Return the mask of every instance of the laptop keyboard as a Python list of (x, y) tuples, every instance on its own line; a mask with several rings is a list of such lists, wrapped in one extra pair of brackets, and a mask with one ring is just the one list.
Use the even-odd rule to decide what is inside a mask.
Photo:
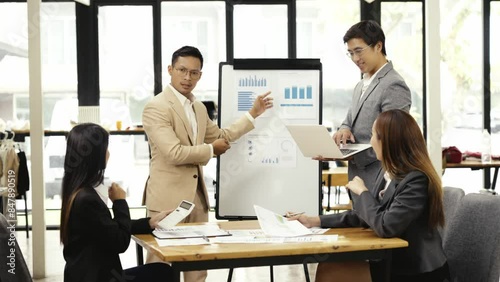
[(349, 149), (340, 149), (341, 153), (344, 155), (346, 155), (356, 151), (357, 150)]

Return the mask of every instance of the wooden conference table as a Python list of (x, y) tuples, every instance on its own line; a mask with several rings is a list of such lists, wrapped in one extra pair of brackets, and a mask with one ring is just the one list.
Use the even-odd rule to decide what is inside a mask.
[(491, 190), (495, 189), (498, 173), (500, 166), (500, 161), (496, 160), (492, 160), (491, 163), (482, 163), (480, 159), (467, 159), (465, 160), (464, 160), (460, 163), (446, 163), (446, 168), (470, 168), (471, 170), (475, 170), (487, 168), (494, 168), (494, 175), (493, 180), (491, 184)]
[[(152, 234), (131, 236), (138, 245), (138, 255), (139, 265), (142, 261), (142, 247), (151, 252), (163, 260), (170, 263), (175, 273), (175, 281), (180, 281), (180, 272), (184, 271), (229, 268), (313, 263), (319, 262), (376, 259), (384, 259), (386, 263), (387, 282), (389, 281), (390, 265), (392, 254), (392, 249), (407, 247), (408, 243), (400, 238), (379, 238), (371, 229), (353, 228), (342, 228), (338, 229), (330, 229), (325, 235), (338, 234), (338, 240), (333, 242), (288, 243), (270, 244), (257, 244), (253, 243), (245, 244), (219, 244), (184, 246), (173, 246), (159, 247)], [(219, 222), (219, 227), (226, 230), (245, 229), (260, 229), (257, 221), (239, 221)], [(212, 222), (207, 224), (216, 224)]]

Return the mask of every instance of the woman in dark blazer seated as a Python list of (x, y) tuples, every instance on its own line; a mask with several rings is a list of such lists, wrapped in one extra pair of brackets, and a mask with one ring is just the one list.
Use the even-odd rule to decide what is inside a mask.
[[(353, 193), (353, 209), (343, 213), (311, 217), (305, 216), (295, 217), (307, 227), (317, 226), (334, 228), (363, 226), (371, 228), (379, 237), (399, 237), (409, 242), (408, 248), (393, 249), (391, 272), (391, 281), (440, 281), (449, 281), (449, 270), (443, 250), (441, 238), (437, 228), (444, 225), (443, 194), (441, 181), (428, 155), (425, 141), (415, 120), (407, 113), (401, 110), (390, 110), (380, 114), (373, 124), (371, 142), (377, 157), (382, 163), (383, 171), (374, 183), (365, 183), (357, 176), (345, 186)], [(315, 281), (378, 281), (379, 266), (374, 262), (349, 262), (347, 263), (319, 263)]]
[[(103, 183), (104, 173), (109, 156), (108, 145), (109, 133), (99, 125), (88, 123), (75, 126), (69, 133), (67, 140), (67, 144), (62, 185), (62, 201), (60, 231), (60, 239), (64, 247), (63, 251), (66, 262), (64, 273), (64, 281), (69, 282), (150, 281), (169, 281), (172, 275), (170, 266), (164, 263), (148, 264), (123, 271), (119, 257), (119, 253), (126, 251), (130, 243), (131, 234), (150, 233), (161, 219), (166, 216), (168, 212), (163, 212), (152, 218), (145, 218), (137, 220), (131, 220), (125, 192), (121, 187), (114, 183), (110, 187), (107, 195), (100, 195), (95, 188)], [(113, 218), (102, 198), (109, 195), (113, 205)]]

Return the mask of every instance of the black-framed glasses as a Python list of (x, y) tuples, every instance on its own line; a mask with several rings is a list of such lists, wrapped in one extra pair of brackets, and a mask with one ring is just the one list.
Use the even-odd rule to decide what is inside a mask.
[(363, 48), (356, 48), (352, 51), (350, 51), (346, 52), (347, 57), (351, 59), (356, 55), (356, 56), (360, 57), (364, 51), (368, 48), (372, 46), (372, 44), (370, 44)]
[(189, 70), (183, 67), (181, 68), (174, 68), (180, 75), (184, 76), (189, 73), (190, 77), (193, 79), (199, 79), (201, 76), (202, 72), (198, 70)]

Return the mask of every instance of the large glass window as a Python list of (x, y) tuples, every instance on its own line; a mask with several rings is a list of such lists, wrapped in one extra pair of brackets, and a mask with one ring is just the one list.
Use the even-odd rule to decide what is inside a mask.
[(183, 46), (188, 45), (196, 47), (200, 50), (204, 58), (203, 74), (194, 92), (198, 100), (218, 101), (218, 85), (219, 63), (226, 61), (225, 15), (226, 7), (224, 1), (204, 2), (190, 1), (189, 3), (183, 2), (172, 2), (162, 2), (162, 45), (163, 87), (170, 83), (170, 77), (166, 68), (171, 64), (172, 53), (176, 50)]
[(234, 58), (288, 58), (288, 34), (287, 5), (234, 5)]
[[(151, 6), (101, 6), (98, 14), (99, 32), (100, 101), (101, 124), (105, 127), (115, 130), (117, 120), (122, 121), (122, 128), (142, 123), (142, 112), (145, 104), (153, 97), (154, 85), (153, 58), (153, 23)], [(143, 136), (123, 135), (111, 135), (109, 148), (110, 156), (107, 166), (105, 184), (110, 186), (111, 182), (118, 182), (127, 192), (128, 201), (130, 206), (140, 206), (145, 182), (149, 174), (149, 151)], [(71, 102), (76, 105), (76, 101)]]
[[(452, 0), (445, 0), (440, 2), (441, 18), (440, 32), (441, 36), (441, 95), (443, 126), (442, 146), (455, 146), (463, 151), (481, 152), (481, 140), (483, 124), (483, 76), (482, 11), (482, 1)], [(482, 171), (472, 171), (468, 169), (447, 169), (443, 177), (443, 185), (470, 188), (473, 192), (482, 187)]]
[[(77, 94), (76, 41), (75, 14), (75, 3), (42, 3), (40, 9), (40, 19), (42, 70), (42, 80), (44, 124), (45, 129), (59, 129), (70, 126), (70, 119), (60, 119), (54, 118), (55, 107), (59, 100), (67, 98), (76, 99)], [(28, 49), (29, 24), (26, 15), (27, 8), (26, 3), (0, 3), (0, 118), (7, 122), (8, 127), (12, 129), (29, 129), (29, 88)], [(62, 178), (62, 171), (55, 169), (58, 154), (52, 154), (51, 146), (53, 139), (46, 137), (45, 144), (44, 176), (46, 181), (47, 200), (46, 205), (47, 209), (60, 208), (60, 202), (57, 197), (51, 197), (50, 193), (60, 194), (60, 185), (52, 185)], [(26, 151), (28, 162), (28, 169), (31, 169), (30, 139), (26, 138), (25, 142), (19, 145)], [(31, 208), (31, 194), (29, 190), (28, 195), (28, 207)], [(20, 201), (18, 209), (24, 209), (24, 202)]]
[(382, 2), (381, 7), (381, 25), (385, 33), (387, 58), (392, 62), (394, 67), (401, 75), (411, 90), (412, 96), (412, 102), (411, 113), (422, 128), (423, 126), (423, 43), (422, 3), (418, 2)]
[[(119, 100), (128, 105), (129, 113), (125, 120), (122, 120), (124, 129), (133, 124), (141, 124), (142, 110), (147, 101), (153, 96), (154, 83), (153, 62), (153, 29), (152, 6), (105, 6), (99, 8), (98, 18), (99, 28), (99, 62), (100, 84), (100, 96)], [(107, 120), (101, 116), (101, 123), (106, 127), (114, 128), (116, 120)]]
[(17, 120), (21, 120), (25, 122), (29, 119), (29, 114), (28, 107), (20, 108), (16, 108), (16, 101), (22, 95), (27, 95), (29, 82), (28, 69), (28, 50), (27, 31), (26, 10), (27, 8), (25, 3), (0, 3), (0, 102), (0, 118), (6, 121), (14, 122)]
[[(41, 35), (42, 79), (44, 102), (44, 128), (51, 128), (51, 117), (55, 101), (63, 97), (76, 97), (77, 82), (76, 63), (76, 42), (75, 19), (75, 8), (73, 3), (42, 3), (40, 10)], [(28, 93), (29, 81), (28, 58), (28, 24), (26, 16), (26, 3), (0, 3), (0, 94), (1, 106), (0, 117), (6, 121), (10, 121), (14, 128), (28, 127), (29, 107)]]
[(343, 41), (343, 36), (348, 29), (360, 19), (359, 8), (359, 2), (347, 0), (328, 1), (314, 0), (297, 0), (297, 58), (320, 58), (323, 68), (323, 124), (334, 128), (339, 127), (346, 115), (352, 99), (352, 92), (356, 84), (361, 78), (359, 70), (346, 55), (346, 47)]

